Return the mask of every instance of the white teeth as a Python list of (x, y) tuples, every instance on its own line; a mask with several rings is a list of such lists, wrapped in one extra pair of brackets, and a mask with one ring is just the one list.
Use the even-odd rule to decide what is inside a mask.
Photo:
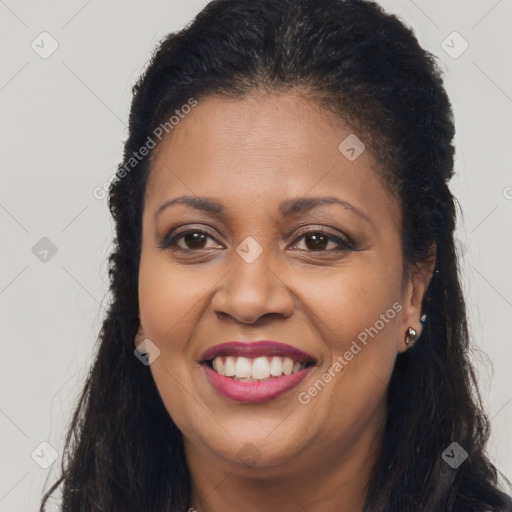
[(213, 369), (216, 371), (221, 375), (225, 375), (225, 366), (223, 362), (221, 357), (216, 357), (212, 362)]
[(235, 368), (235, 375), (242, 378), (247, 377), (251, 377), (252, 368), (251, 363), (249, 359), (244, 357), (238, 357)]
[(225, 357), (218, 356), (212, 360), (212, 368), (221, 375), (243, 380), (265, 380), (274, 377), (296, 373), (305, 367), (305, 362), (295, 362), (289, 357), (272, 356), (274, 357), (261, 356), (253, 359), (242, 357), (229, 356)]
[(283, 358), (278, 356), (274, 356), (271, 361), (270, 368), (270, 374), (273, 376), (281, 376), (283, 372)]
[(289, 375), (292, 374), (293, 366), (293, 361), (291, 358), (287, 357), (285, 357), (283, 363), (283, 371), (285, 375)]
[(262, 379), (270, 377), (271, 371), (270, 365), (267, 357), (258, 357), (254, 359), (252, 366), (252, 378), (257, 379)]
[(225, 368), (225, 375), (228, 376), (235, 376), (235, 358), (231, 356), (226, 357)]

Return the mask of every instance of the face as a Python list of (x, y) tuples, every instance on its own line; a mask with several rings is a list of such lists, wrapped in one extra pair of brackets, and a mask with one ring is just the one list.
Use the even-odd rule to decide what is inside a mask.
[[(255, 93), (241, 100), (205, 98), (174, 128), (155, 153), (145, 194), (142, 249), (139, 279), (140, 328), (137, 340), (150, 339), (161, 352), (149, 367), (168, 413), (183, 433), (188, 453), (202, 453), (206, 458), (250, 472), (247, 456), (257, 461), (258, 467), (279, 467), (348, 453), (362, 443), (367, 445), (382, 431), (387, 386), (397, 353), (406, 349), (404, 333), (410, 325), (420, 332), (420, 304), (427, 282), (415, 274), (403, 281), (399, 205), (380, 180), (377, 166), (368, 149), (360, 153), (338, 147), (352, 132), (314, 104), (292, 93), (265, 95)], [(245, 389), (238, 395), (226, 376), (216, 375), (229, 381), (227, 395), (212, 384), (210, 364), (200, 362), (206, 349), (234, 340), (244, 343), (273, 340), (306, 352), (312, 362), (305, 369), (284, 378), (288, 383), (277, 395), (247, 391), (248, 382), (237, 383)], [(214, 201), (212, 207), (204, 210), (205, 200), (195, 206), (182, 201), (167, 203), (183, 196)], [(276, 346), (267, 346), (259, 356), (277, 357)], [(314, 204), (309, 200), (328, 197), (335, 200)], [(284, 377), (270, 377), (275, 382)]]

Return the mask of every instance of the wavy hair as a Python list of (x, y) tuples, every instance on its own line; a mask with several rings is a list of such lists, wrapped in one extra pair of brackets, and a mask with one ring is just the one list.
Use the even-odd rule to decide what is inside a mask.
[[(165, 408), (148, 368), (134, 357), (134, 340), (138, 325), (138, 279), (145, 186), (150, 168), (151, 154), (127, 172), (127, 164), (159, 126), (192, 97), (198, 101), (214, 94), (239, 99), (255, 91), (295, 91), (336, 115), (351, 127), (377, 160), (383, 180), (396, 195), (402, 212), (401, 236), (405, 270), (428, 259), (432, 243), (436, 249), (436, 267), (422, 304), (426, 319), (421, 337), (412, 349), (398, 355), (388, 389), (388, 414), (381, 451), (369, 482), (365, 512), (457, 512), (501, 510), (512, 505), (510, 499), (498, 489), (497, 471), (485, 453), (490, 424), (483, 410), (475, 373), (469, 359), (470, 343), (454, 238), (457, 207), (447, 184), (453, 175), (454, 123), (452, 110), (435, 56), (421, 48), (412, 30), (377, 4), (364, 0), (213, 0), (184, 29), (166, 36), (158, 45), (134, 88), (123, 159), (109, 191), (109, 208), (115, 222), (115, 246), (109, 258), (110, 302), (98, 338), (98, 348), (68, 429), (60, 477), (43, 497), (41, 512), (51, 494), (62, 484), (62, 512), (185, 511), (189, 505), (191, 479), (185, 456), (182, 435)], [(470, 454), (467, 460), (454, 470), (440, 456), (454, 440)]]

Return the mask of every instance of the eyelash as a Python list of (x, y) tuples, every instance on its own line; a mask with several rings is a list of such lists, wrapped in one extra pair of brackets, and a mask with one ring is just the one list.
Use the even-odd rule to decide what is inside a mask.
[[(186, 235), (192, 233), (198, 233), (206, 235), (219, 243), (211, 232), (204, 229), (191, 228), (187, 228), (182, 230), (178, 229), (171, 229), (167, 235), (163, 237), (158, 246), (161, 250), (173, 250), (185, 252), (196, 252), (208, 249), (185, 249), (177, 246), (177, 242)], [(355, 251), (354, 244), (339, 237), (323, 229), (309, 229), (311, 230), (301, 232), (297, 240), (294, 245), (295, 245), (307, 235), (310, 234), (318, 234), (328, 237), (328, 242), (333, 241), (338, 244), (338, 248), (327, 250), (318, 250), (318, 251), (303, 249), (307, 252), (316, 253), (330, 253), (350, 250), (351, 251)]]

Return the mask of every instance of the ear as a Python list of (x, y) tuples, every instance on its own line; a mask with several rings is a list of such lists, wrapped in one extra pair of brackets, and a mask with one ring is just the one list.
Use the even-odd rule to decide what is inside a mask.
[(417, 333), (416, 341), (420, 337), (422, 330), (422, 325), (420, 321), (422, 313), (422, 302), (432, 278), (436, 261), (436, 246), (433, 242), (429, 249), (427, 259), (420, 263), (414, 265), (409, 268), (402, 294), (402, 322), (399, 337), (397, 341), (397, 348), (398, 352), (403, 352), (411, 346), (405, 343), (405, 333), (410, 326), (415, 329)]

